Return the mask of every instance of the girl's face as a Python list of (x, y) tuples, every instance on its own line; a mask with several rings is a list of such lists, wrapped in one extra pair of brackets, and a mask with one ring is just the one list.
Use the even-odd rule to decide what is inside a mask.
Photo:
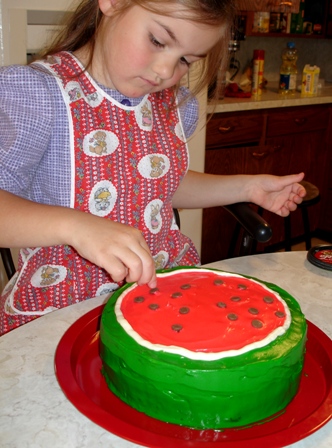
[(112, 0), (99, 0), (100, 8), (104, 14), (103, 21), (96, 42), (91, 71), (96, 80), (108, 87), (116, 89), (124, 95), (130, 97), (138, 97), (176, 85), (183, 76), (188, 72), (190, 64), (204, 57), (220, 38), (221, 34), (220, 28), (200, 24), (186, 20), (160, 15), (150, 12), (139, 6), (134, 6), (114, 20)]

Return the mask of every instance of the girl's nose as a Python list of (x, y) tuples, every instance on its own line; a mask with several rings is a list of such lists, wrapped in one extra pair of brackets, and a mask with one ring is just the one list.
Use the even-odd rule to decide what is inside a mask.
[(173, 61), (164, 57), (165, 58), (158, 58), (155, 62), (153, 69), (154, 73), (162, 80), (166, 80), (171, 79), (174, 75), (175, 71), (176, 63)]

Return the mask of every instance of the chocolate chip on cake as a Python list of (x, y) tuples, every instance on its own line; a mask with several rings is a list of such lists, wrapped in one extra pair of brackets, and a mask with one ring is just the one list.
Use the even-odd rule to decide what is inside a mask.
[(215, 279), (214, 282), (214, 284), (218, 286), (224, 284), (224, 281), (220, 279)]
[(159, 290), (158, 288), (152, 288), (151, 290), (150, 288), (150, 292), (149, 290), (150, 294), (155, 294), (160, 291)]
[(248, 309), (248, 312), (251, 314), (255, 315), (259, 314), (259, 310), (256, 308), (252, 307)]
[(148, 305), (149, 309), (153, 310), (157, 310), (160, 306), (158, 304), (154, 303)]
[(174, 292), (173, 294), (172, 292), (171, 298), (177, 298), (182, 296), (182, 293), (180, 292)]
[(182, 314), (188, 314), (190, 312), (190, 308), (188, 307), (182, 307), (179, 309), (179, 313)]
[(255, 319), (254, 318), (251, 323), (253, 327), (258, 329), (263, 327), (263, 322), (259, 320)]
[(228, 305), (224, 302), (220, 302), (222, 301), (216, 303), (217, 307), (222, 308), (226, 308), (227, 306)]

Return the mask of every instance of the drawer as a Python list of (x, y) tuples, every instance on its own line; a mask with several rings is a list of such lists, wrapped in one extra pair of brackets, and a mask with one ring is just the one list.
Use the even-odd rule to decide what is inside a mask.
[(251, 142), (259, 142), (263, 133), (264, 121), (263, 114), (244, 114), (238, 113), (235, 115), (226, 115), (222, 114), (215, 114), (211, 120), (207, 123), (206, 140), (206, 144), (208, 148), (217, 147), (221, 147), (242, 144), (246, 145)]
[(314, 106), (310, 107), (306, 107), (290, 110), (285, 109), (284, 112), (269, 113), (267, 124), (267, 137), (299, 133), (322, 129), (326, 129), (328, 123), (329, 115), (328, 108), (324, 107), (317, 107)]

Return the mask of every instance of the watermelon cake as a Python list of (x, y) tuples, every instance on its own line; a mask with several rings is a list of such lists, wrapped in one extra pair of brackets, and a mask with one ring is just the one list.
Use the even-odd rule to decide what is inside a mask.
[(147, 285), (127, 284), (112, 295), (102, 313), (100, 334), (103, 374), (111, 391), (133, 408), (159, 420), (199, 429), (215, 429), (241, 427), (269, 418), (284, 410), (297, 392), (303, 366), (307, 326), (299, 305), (288, 293), (275, 285), (267, 284), (256, 279), (212, 269), (181, 267), (158, 273), (158, 287), (151, 290)]

